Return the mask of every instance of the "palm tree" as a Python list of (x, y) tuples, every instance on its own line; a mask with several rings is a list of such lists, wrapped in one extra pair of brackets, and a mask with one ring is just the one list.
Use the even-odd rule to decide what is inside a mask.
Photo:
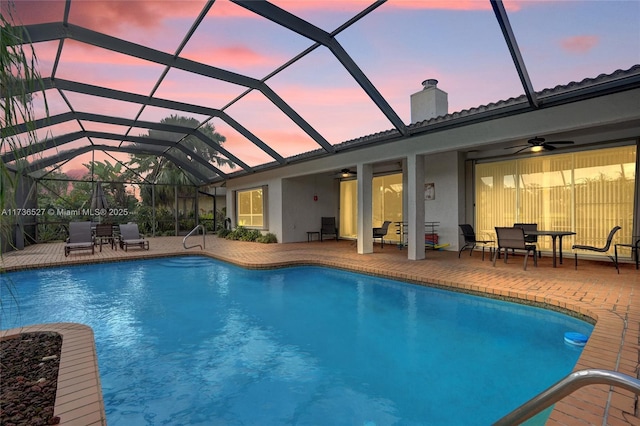
[[(127, 165), (133, 172), (145, 177), (156, 185), (156, 200), (161, 204), (173, 204), (174, 194), (173, 186), (178, 186), (179, 195), (188, 195), (199, 180), (187, 172), (182, 170), (170, 161), (160, 157), (149, 155), (132, 154)], [(193, 135), (188, 135), (180, 142), (185, 148), (204, 159), (208, 162), (217, 166), (228, 166), (234, 169), (235, 165), (229, 160), (224, 158), (210, 145)], [(213, 124), (207, 123), (200, 127), (197, 119), (183, 116), (172, 115), (161, 120), (161, 124), (174, 125), (192, 129), (196, 128), (212, 141), (220, 145), (224, 143), (226, 138), (215, 130)], [(211, 173), (202, 165), (193, 161), (182, 151), (173, 150), (172, 155), (186, 162), (204, 174)], [(175, 134), (170, 132), (154, 130), (152, 129), (144, 136), (155, 139), (168, 140), (175, 140)], [(151, 187), (142, 187), (141, 192), (144, 204), (150, 204), (151, 196)]]

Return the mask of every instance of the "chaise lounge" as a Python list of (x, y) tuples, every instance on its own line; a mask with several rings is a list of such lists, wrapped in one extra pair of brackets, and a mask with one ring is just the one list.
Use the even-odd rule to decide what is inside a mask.
[(119, 225), (120, 231), (120, 240), (119, 244), (121, 248), (127, 251), (128, 247), (132, 246), (136, 246), (149, 251), (149, 241), (145, 239), (140, 235), (137, 223), (130, 223), (128, 224), (123, 224)]
[(95, 251), (94, 239), (92, 235), (91, 222), (88, 221), (84, 222), (69, 222), (69, 236), (66, 241), (64, 249), (65, 258), (69, 255), (71, 251), (82, 250), (91, 250), (93, 255)]

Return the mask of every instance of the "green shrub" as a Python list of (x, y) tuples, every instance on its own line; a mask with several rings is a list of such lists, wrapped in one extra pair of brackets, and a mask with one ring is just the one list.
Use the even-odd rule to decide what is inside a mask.
[(236, 240), (252, 242), (255, 242), (264, 237), (258, 229), (248, 229), (240, 224), (235, 230), (231, 231), (219, 231), (218, 234), (219, 237), (223, 237), (230, 240)]
[(225, 229), (219, 229), (217, 234), (219, 238), (225, 238), (228, 240), (256, 242), (268, 244), (278, 242), (278, 237), (274, 234), (270, 232), (264, 235), (258, 229), (248, 229), (241, 225), (232, 231)]
[(267, 243), (265, 244), (273, 243), (277, 243), (277, 238), (275, 234), (271, 233), (267, 233), (267, 234), (259, 236), (256, 241), (260, 243)]
[(227, 238), (227, 236), (233, 231), (222, 228), (218, 230), (216, 235), (220, 238)]
[(233, 240), (245, 240), (245, 235), (250, 231), (246, 229), (246, 228), (242, 226), (238, 226), (235, 230), (232, 231), (224, 238), (228, 239)]
[(240, 240), (244, 241), (253, 242), (254, 242), (263, 235), (262, 234), (259, 230), (247, 230), (242, 236), (241, 234)]

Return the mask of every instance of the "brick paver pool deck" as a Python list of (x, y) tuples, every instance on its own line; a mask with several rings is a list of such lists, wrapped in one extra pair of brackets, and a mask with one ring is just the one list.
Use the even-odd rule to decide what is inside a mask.
[[(507, 265), (500, 260), (494, 268), (489, 258), (482, 262), (480, 251), (470, 256), (466, 251), (459, 260), (455, 251), (426, 251), (426, 260), (407, 261), (407, 251), (385, 244), (383, 250), (377, 243), (372, 254), (358, 255), (354, 241), (319, 241), (284, 244), (264, 244), (224, 240), (213, 236), (206, 236), (206, 249), (183, 249), (181, 237), (164, 237), (150, 238), (150, 251), (135, 249), (126, 252), (103, 246), (102, 252), (73, 252), (65, 258), (62, 243), (32, 245), (23, 250), (4, 254), (0, 262), (2, 270), (10, 270), (93, 262), (104, 262), (190, 254), (201, 254), (250, 268), (269, 268), (299, 264), (323, 265), (423, 284), (497, 297), (516, 299), (554, 309), (568, 311), (591, 319), (596, 325), (575, 369), (597, 368), (617, 371), (637, 378), (640, 355), (640, 315), (639, 292), (635, 287), (640, 284), (640, 273), (632, 263), (623, 263), (618, 275), (612, 262), (579, 261), (578, 271), (574, 270), (573, 254), (565, 252), (564, 264), (552, 269), (550, 255), (542, 256), (536, 269), (530, 261), (526, 272), (522, 266), (522, 256), (510, 257)], [(80, 327), (61, 324), (46, 326), (46, 329), (63, 329), (63, 358), (67, 341), (69, 357), (60, 371), (56, 410), (64, 425), (106, 424), (99, 386), (99, 376), (90, 366), (96, 366), (95, 350), (87, 350), (86, 343), (93, 345), (93, 333)], [(583, 388), (556, 404), (547, 425), (640, 425), (640, 410), (635, 393), (604, 385), (593, 385)], [(202, 236), (189, 239), (190, 244), (202, 243)], [(14, 333), (19, 330), (5, 331), (0, 336)]]

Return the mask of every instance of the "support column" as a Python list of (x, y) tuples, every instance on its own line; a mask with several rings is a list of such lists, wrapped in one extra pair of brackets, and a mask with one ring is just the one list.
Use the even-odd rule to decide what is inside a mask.
[(357, 250), (358, 254), (362, 254), (373, 253), (372, 218), (372, 189), (373, 167), (371, 164), (358, 164), (357, 168)]
[(420, 260), (425, 258), (424, 235), (425, 210), (424, 197), (424, 178), (425, 174), (424, 157), (413, 154), (407, 157), (407, 191), (408, 209), (406, 219), (408, 223), (408, 229), (407, 233), (408, 243), (408, 260)]

